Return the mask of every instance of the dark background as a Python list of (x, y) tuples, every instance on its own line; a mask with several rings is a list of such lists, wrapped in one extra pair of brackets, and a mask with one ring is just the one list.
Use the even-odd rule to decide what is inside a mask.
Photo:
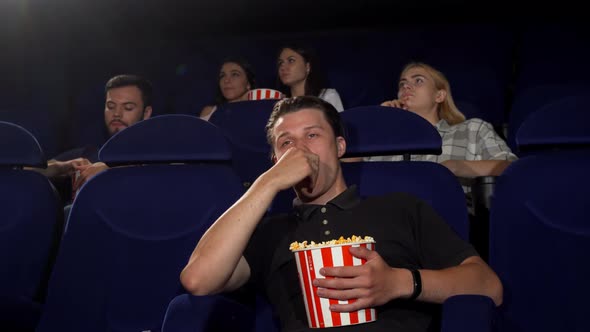
[[(102, 101), (96, 98), (97, 109), (89, 119), (79, 109), (93, 105), (85, 95), (98, 96), (106, 80), (116, 74), (132, 72), (145, 75), (155, 80), (160, 91), (173, 96), (186, 73), (213, 77), (216, 68), (203, 72), (191, 72), (191, 62), (198, 61), (194, 54), (200, 53), (207, 63), (215, 63), (220, 55), (210, 50), (218, 43), (243, 43), (253, 36), (272, 39), (280, 35), (314, 35), (334, 31), (355, 32), (370, 29), (403, 32), (422, 26), (444, 26), (471, 23), (499, 26), (517, 33), (527, 24), (584, 22), (583, 12), (574, 2), (566, 1), (551, 4), (511, 1), (468, 1), (452, 0), (430, 1), (393, 1), (373, 0), (361, 1), (303, 0), (299, 1), (229, 0), (206, 1), (106, 0), (0, 0), (0, 120), (17, 122), (36, 134), (48, 157), (67, 149), (93, 140), (84, 138), (84, 131), (97, 130), (83, 127), (84, 120), (102, 125)], [(158, 113), (173, 113), (179, 108), (163, 96)], [(405, 47), (394, 38), (382, 41), (390, 47)], [(269, 87), (274, 78), (262, 76), (261, 80)], [(276, 55), (264, 53), (270, 60)], [(88, 103), (81, 105), (79, 99), (85, 99)], [(222, 47), (231, 50), (231, 44)]]

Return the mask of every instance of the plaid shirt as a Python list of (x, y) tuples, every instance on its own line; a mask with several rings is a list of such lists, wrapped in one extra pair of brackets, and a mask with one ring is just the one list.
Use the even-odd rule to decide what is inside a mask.
[[(508, 160), (513, 161), (517, 159), (517, 156), (511, 152), (505, 141), (495, 132), (491, 124), (482, 120), (477, 118), (473, 118), (452, 126), (442, 119), (435, 126), (442, 138), (442, 153), (439, 155), (411, 155), (411, 160), (416, 161), (430, 161), (439, 163), (448, 160), (466, 160), (470, 161), (485, 160)], [(395, 155), (393, 156), (375, 156), (364, 158), (368, 161), (399, 161), (403, 160), (403, 155)]]
[[(513, 161), (518, 159), (516, 155), (512, 153), (504, 140), (494, 131), (493, 126), (489, 123), (477, 118), (473, 118), (452, 126), (442, 119), (435, 126), (442, 138), (442, 153), (439, 155), (410, 155), (412, 161), (429, 161), (439, 163), (448, 160), (466, 160), (470, 161), (487, 160), (508, 160)], [(466, 195), (467, 206), (470, 214), (474, 214), (471, 193), (471, 185), (472, 179), (466, 178), (458, 178), (463, 190)], [(394, 155), (392, 156), (376, 156), (364, 158), (365, 161), (399, 161), (403, 160), (403, 155)]]

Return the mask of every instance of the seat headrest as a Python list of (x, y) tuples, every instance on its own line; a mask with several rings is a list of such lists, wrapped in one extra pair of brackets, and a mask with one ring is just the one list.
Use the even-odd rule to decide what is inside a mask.
[(541, 149), (547, 147), (562, 147), (566, 148), (575, 147), (590, 147), (590, 113), (588, 110), (590, 103), (590, 95), (576, 95), (563, 98), (546, 105), (527, 117), (518, 130), (516, 134), (516, 143), (520, 151), (535, 150)]
[(20, 126), (9, 122), (0, 121), (0, 166), (19, 166), (42, 167), (46, 167), (46, 159), (39, 143), (32, 133)]
[(99, 159), (109, 165), (124, 165), (153, 163), (196, 162), (226, 162), (231, 160), (231, 151), (228, 141), (218, 127), (195, 116), (174, 114), (176, 115), (162, 115), (141, 121), (119, 132), (109, 139), (99, 151)]
[(408, 111), (396, 108), (380, 106), (362, 106), (348, 109), (340, 113), (344, 124), (347, 143), (347, 151), (344, 157), (355, 157), (385, 155), (418, 154), (440, 154), (442, 150), (442, 138), (434, 126), (420, 116)]
[(253, 121), (262, 122), (263, 129), (278, 99), (264, 99), (262, 100), (253, 100), (223, 104), (219, 106), (217, 110), (211, 115), (210, 122), (223, 127), (226, 125), (226, 122), (237, 123), (236, 119), (241, 119), (238, 121)]

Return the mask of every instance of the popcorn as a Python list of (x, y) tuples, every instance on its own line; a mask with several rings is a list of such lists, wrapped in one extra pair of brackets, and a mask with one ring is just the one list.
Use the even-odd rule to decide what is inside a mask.
[(349, 312), (338, 312), (330, 310), (330, 306), (336, 304), (349, 304), (354, 302), (358, 299), (339, 300), (319, 297), (317, 293), (318, 288), (312, 284), (315, 279), (332, 278), (323, 276), (320, 272), (323, 267), (361, 266), (366, 263), (366, 259), (353, 256), (350, 251), (350, 247), (360, 247), (370, 250), (375, 250), (375, 240), (369, 236), (362, 237), (354, 235), (348, 238), (341, 237), (337, 239), (318, 243), (305, 241), (291, 243), (290, 248), (294, 255), (309, 327), (314, 328), (322, 328), (361, 324), (371, 322), (377, 319), (376, 309), (371, 307)]
[(352, 235), (351, 237), (345, 238), (342, 236), (338, 239), (328, 241), (324, 241), (320, 243), (316, 243), (312, 240), (308, 245), (308, 241), (299, 242), (295, 241), (296, 242), (291, 243), (289, 248), (291, 251), (322, 247), (326, 246), (346, 244), (357, 243), (373, 243), (375, 242), (373, 238), (369, 236), (359, 237), (361, 236)]

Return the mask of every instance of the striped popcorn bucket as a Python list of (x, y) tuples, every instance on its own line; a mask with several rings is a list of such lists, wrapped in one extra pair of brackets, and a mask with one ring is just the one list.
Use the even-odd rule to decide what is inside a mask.
[(280, 91), (271, 89), (253, 89), (248, 92), (248, 100), (253, 100), (274, 99), (280, 99), (284, 97), (282, 93)]
[(321, 247), (293, 250), (295, 256), (308, 322), (310, 328), (321, 328), (334, 327), (372, 322), (376, 320), (376, 310), (373, 308), (360, 310), (353, 312), (333, 312), (329, 310), (329, 306), (333, 304), (345, 304), (352, 303), (356, 300), (342, 301), (324, 298), (320, 298), (317, 294), (317, 287), (312, 286), (312, 281), (317, 278), (325, 278), (319, 272), (322, 267), (343, 266), (356, 266), (364, 264), (367, 260), (356, 258), (349, 253), (349, 248), (362, 246), (370, 250), (374, 250), (375, 243), (362, 243), (358, 244), (350, 243), (345, 244), (324, 246)]

